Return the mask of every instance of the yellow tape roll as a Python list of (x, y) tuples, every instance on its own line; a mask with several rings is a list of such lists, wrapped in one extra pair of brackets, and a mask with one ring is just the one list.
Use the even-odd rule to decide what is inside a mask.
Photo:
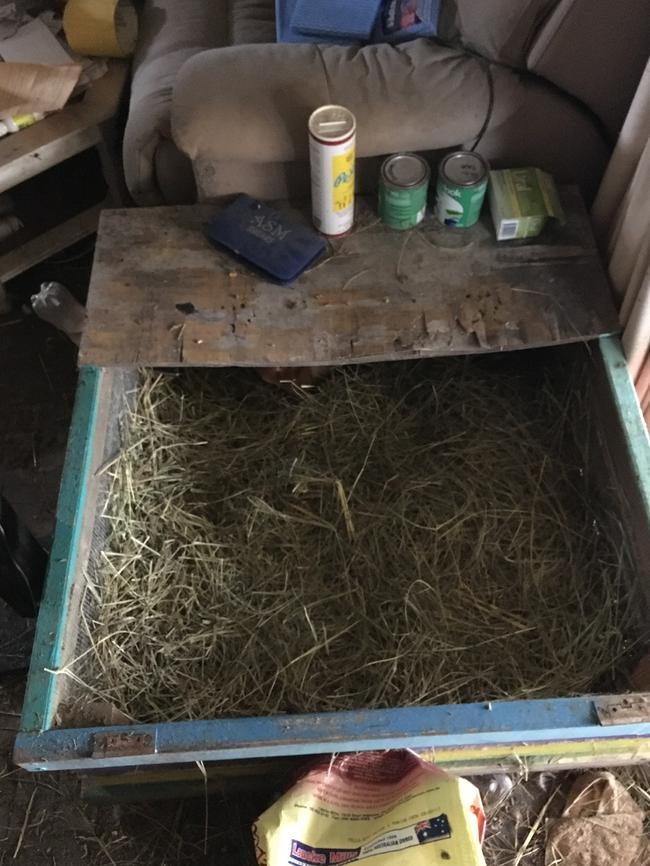
[(66, 39), (73, 50), (82, 55), (114, 57), (122, 58), (131, 55), (135, 49), (138, 23), (136, 10), (129, 0), (68, 0), (64, 11), (63, 22)]

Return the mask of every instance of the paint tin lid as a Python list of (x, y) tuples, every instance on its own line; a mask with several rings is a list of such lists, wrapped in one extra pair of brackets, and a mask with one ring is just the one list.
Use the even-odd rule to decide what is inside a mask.
[(339, 143), (348, 139), (354, 134), (356, 127), (356, 121), (354, 115), (347, 108), (337, 105), (325, 105), (315, 110), (310, 116), (308, 126), (310, 134), (319, 141), (330, 144)]
[(410, 188), (419, 186), (429, 180), (430, 172), (428, 164), (422, 157), (411, 153), (401, 153), (387, 158), (382, 165), (381, 173), (384, 181), (387, 185), (397, 188)]
[(486, 162), (478, 153), (461, 151), (447, 155), (440, 166), (440, 174), (446, 180), (458, 186), (465, 186), (470, 187), (480, 183), (487, 178), (489, 168)]

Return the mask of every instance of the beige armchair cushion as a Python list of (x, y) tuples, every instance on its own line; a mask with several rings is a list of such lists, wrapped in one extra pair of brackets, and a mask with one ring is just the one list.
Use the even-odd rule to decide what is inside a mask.
[[(464, 141), (476, 135), (485, 117), (489, 90), (483, 63), (458, 51), (443, 48), (427, 40), (415, 40), (397, 48), (383, 44), (361, 48), (299, 44), (243, 46), (203, 52), (184, 64), (175, 89), (172, 112), (175, 141), (192, 160), (209, 155), (224, 161), (283, 162), (306, 159), (308, 149), (307, 120), (314, 108), (326, 103), (341, 103), (352, 109), (357, 119), (357, 149), (361, 157), (390, 152), (398, 146), (403, 149), (426, 150)], [(499, 96), (495, 103), (493, 123), (502, 123), (519, 88), (516, 80), (506, 69), (495, 68), (494, 77)]]
[[(374, 157), (402, 150), (430, 151), (471, 144), (485, 121), (489, 92), (485, 62), (426, 40), (417, 40), (397, 47), (378, 45), (361, 48), (306, 45), (251, 45), (204, 52), (185, 63), (175, 89), (172, 112), (174, 140), (193, 163), (200, 198), (206, 200), (242, 191), (264, 199), (308, 192), (308, 116), (315, 107), (331, 102), (347, 105), (357, 117), (357, 156)], [(509, 165), (533, 163), (556, 174), (560, 180), (577, 180), (589, 196), (607, 158), (607, 147), (588, 117), (552, 89), (499, 65), (492, 65), (495, 103), (482, 149), (492, 158), (502, 153)]]
[(140, 15), (140, 28), (137, 52), (134, 61), (129, 116), (124, 138), (123, 159), (127, 184), (132, 195), (139, 204), (146, 205), (191, 201), (196, 195), (191, 164), (175, 145), (171, 135), (170, 112), (172, 93), (180, 69), (185, 61), (206, 49), (235, 44), (275, 41), (274, 0), (145, 0)]
[[(181, 153), (173, 154), (174, 147), (171, 139), (170, 110), (172, 92), (179, 70), (185, 61), (206, 49), (226, 44), (229, 37), (227, 23), (228, 0), (212, 0), (208, 3), (191, 0), (147, 0), (141, 12), (138, 45), (134, 60), (129, 115), (123, 142), (123, 159), (126, 181), (132, 195), (139, 204), (154, 205), (176, 200), (178, 170), (188, 175)], [(163, 142), (169, 143), (164, 149), (164, 157), (157, 159)], [(191, 185), (184, 193), (192, 193)]]

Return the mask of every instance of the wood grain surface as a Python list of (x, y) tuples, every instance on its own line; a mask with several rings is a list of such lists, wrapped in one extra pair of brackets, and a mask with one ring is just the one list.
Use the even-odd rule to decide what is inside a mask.
[[(88, 322), (81, 346), (80, 363), (104, 366), (291, 366), (333, 364), (527, 348), (578, 341), (619, 330), (607, 279), (596, 250), (586, 211), (575, 188), (563, 188), (562, 195), (568, 218), (566, 226), (549, 224), (540, 238), (498, 244), (487, 212), (472, 230), (445, 229), (430, 216), (413, 231), (389, 231), (379, 222), (371, 202), (358, 198), (356, 230), (331, 242), (324, 257), (289, 287), (268, 282), (226, 253), (215, 250), (204, 237), (204, 225), (219, 209), (214, 205), (108, 210), (102, 214), (88, 301)], [(294, 210), (297, 219), (308, 220), (306, 213)]]

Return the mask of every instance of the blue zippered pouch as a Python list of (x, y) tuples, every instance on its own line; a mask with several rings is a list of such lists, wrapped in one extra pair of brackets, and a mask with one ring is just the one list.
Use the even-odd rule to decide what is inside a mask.
[(310, 228), (291, 219), (284, 213), (269, 207), (247, 195), (241, 195), (207, 225), (206, 233), (210, 242), (217, 247), (224, 248), (241, 260), (281, 283), (291, 283), (326, 250), (326, 242), (320, 235)]
[(316, 35), (309, 35), (300, 31), (293, 27), (293, 15), (297, 0), (275, 0), (276, 12), (276, 38), (278, 43), (310, 43), (359, 45), (361, 41), (340, 36)]
[(291, 20), (292, 29), (310, 35), (350, 38), (365, 41), (369, 40), (382, 4), (382, 0), (297, 0)]

